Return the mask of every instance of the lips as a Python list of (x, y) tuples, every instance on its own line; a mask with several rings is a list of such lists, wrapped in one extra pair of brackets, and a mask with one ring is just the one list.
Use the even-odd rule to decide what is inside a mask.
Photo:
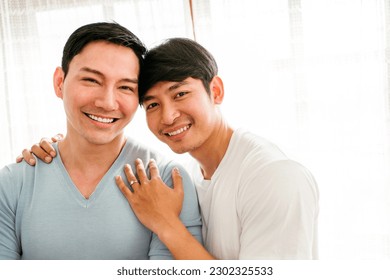
[(187, 130), (191, 127), (191, 125), (187, 125), (185, 126), (184, 126), (176, 130), (169, 132), (163, 133), (167, 136), (175, 136), (180, 134)]
[(114, 118), (106, 118), (97, 116), (90, 114), (86, 114), (89, 118), (93, 120), (98, 122), (107, 124), (112, 123), (118, 119)]

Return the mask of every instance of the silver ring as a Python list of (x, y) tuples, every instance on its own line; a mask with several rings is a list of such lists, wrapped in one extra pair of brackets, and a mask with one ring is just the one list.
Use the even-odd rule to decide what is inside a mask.
[(136, 183), (138, 183), (138, 181), (136, 180), (132, 180), (134, 181), (130, 181), (129, 185), (130, 183), (130, 187), (131, 186)]

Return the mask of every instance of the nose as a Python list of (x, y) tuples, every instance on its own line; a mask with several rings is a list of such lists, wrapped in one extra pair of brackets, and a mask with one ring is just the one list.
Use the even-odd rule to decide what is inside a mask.
[(113, 89), (109, 88), (105, 88), (96, 99), (95, 102), (95, 106), (103, 109), (106, 111), (113, 111), (117, 110), (119, 106), (117, 101), (115, 92)]
[(180, 115), (180, 113), (178, 109), (173, 105), (169, 105), (171, 104), (162, 106), (161, 115), (161, 123), (167, 125), (171, 125)]

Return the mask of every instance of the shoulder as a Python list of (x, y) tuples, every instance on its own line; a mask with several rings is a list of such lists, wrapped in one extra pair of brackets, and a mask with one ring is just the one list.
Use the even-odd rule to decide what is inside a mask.
[(4, 166), (0, 171), (0, 204), (11, 204), (14, 206), (16, 206), (17, 201), (23, 188), (24, 183), (29, 177), (33, 176), (34, 167), (29, 166), (26, 162), (22, 162), (17, 164), (15, 163)]
[(126, 143), (124, 147), (124, 151), (131, 151), (131, 152), (134, 156), (139, 155), (145, 155), (158, 154), (158, 152), (152, 148), (146, 145), (138, 140), (131, 137), (127, 137), (126, 139)]
[(4, 182), (13, 182), (17, 183), (18, 182), (22, 182), (23, 178), (30, 175), (31, 174), (33, 174), (34, 168), (23, 161), (20, 163), (13, 163), (5, 166), (1, 169), (0, 170), (0, 181), (4, 186)]
[(171, 176), (173, 168), (177, 167), (179, 170), (183, 180), (184, 186), (189, 186), (192, 188), (193, 184), (189, 175), (187, 171), (183, 166), (183, 165), (165, 155), (164, 155), (153, 148), (148, 147), (144, 144), (128, 136), (124, 150), (125, 156), (125, 161), (132, 164), (138, 157), (142, 160), (146, 167), (147, 163), (152, 159), (156, 160), (157, 165), (159, 170), (160, 176), (167, 185), (172, 186), (172, 180)]
[(272, 185), (282, 187), (285, 191), (287, 188), (294, 189), (298, 189), (300, 188), (313, 191), (315, 193), (317, 193), (317, 185), (315, 180), (311, 172), (305, 167), (299, 163), (295, 161), (291, 160), (282, 160), (273, 162), (266, 166), (263, 171), (265, 176), (272, 180)]
[(290, 159), (280, 150), (278, 146), (266, 139), (244, 130), (240, 130), (236, 141), (236, 147), (243, 143), (243, 148), (241, 152), (243, 156), (236, 174), (240, 176), (240, 193), (246, 193), (250, 195), (255, 193), (281, 195), (285, 196), (290, 192), (294, 193), (302, 191), (311, 195), (318, 200), (318, 191), (316, 182), (310, 171), (303, 165), (295, 161)]
[(240, 163), (243, 169), (247, 169), (249, 167), (253, 168), (254, 165), (258, 168), (262, 168), (270, 163), (275, 161), (284, 160), (288, 159), (278, 146), (267, 139), (243, 129), (239, 129), (234, 132), (231, 142), (231, 149), (234, 154), (238, 154), (241, 159)]
[(150, 159), (155, 159), (160, 166), (158, 167), (164, 166), (168, 164), (170, 160), (158, 151), (152, 147), (150, 147), (141, 142), (140, 141), (130, 137), (127, 137), (126, 144), (122, 151), (123, 157), (126, 162), (132, 162), (136, 160), (135, 159), (139, 158), (145, 163), (149, 162)]
[(237, 134), (235, 147), (241, 147), (240, 151), (243, 155), (242, 161), (240, 164), (241, 168), (241, 172), (245, 177), (250, 179), (253, 178), (259, 179), (259, 177), (272, 178), (270, 177), (287, 178), (291, 180), (314, 180), (309, 170), (301, 164), (287, 157), (281, 149), (274, 143), (262, 137), (245, 130), (239, 129)]
[(246, 176), (242, 178), (239, 192), (240, 194), (240, 198), (244, 200), (260, 200), (264, 203), (275, 205), (290, 205), (294, 202), (299, 203), (305, 201), (306, 205), (318, 206), (319, 194), (317, 184), (313, 176), (309, 170), (299, 163), (291, 160), (282, 160), (269, 163), (258, 172), (247, 172)]

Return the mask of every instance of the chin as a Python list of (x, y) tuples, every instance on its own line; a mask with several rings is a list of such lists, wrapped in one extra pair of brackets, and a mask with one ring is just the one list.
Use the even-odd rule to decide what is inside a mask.
[(184, 149), (173, 149), (171, 148), (172, 151), (177, 154), (183, 154), (189, 152), (188, 150)]
[(189, 152), (190, 152), (196, 149), (197, 148), (190, 146), (192, 147), (190, 147), (183, 145), (171, 145), (167, 144), (172, 151), (177, 154), (183, 154)]
[(116, 139), (116, 137), (100, 135), (101, 136), (96, 136), (88, 137), (87, 139), (89, 143), (96, 145), (103, 145), (111, 143)]
[(112, 142), (112, 141), (104, 139), (89, 139), (89, 141), (87, 141), (91, 144), (96, 145), (104, 145), (109, 143)]

